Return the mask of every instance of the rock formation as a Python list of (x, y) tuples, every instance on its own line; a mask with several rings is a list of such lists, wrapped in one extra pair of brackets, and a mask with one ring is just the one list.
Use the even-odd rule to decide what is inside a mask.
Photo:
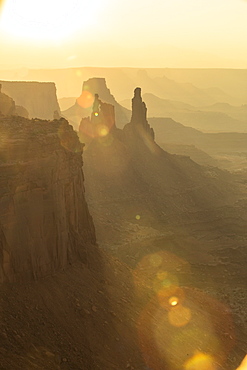
[(23, 117), (28, 118), (28, 114), (27, 110), (23, 107), (21, 106), (17, 106), (12, 98), (5, 94), (1, 92), (2, 88), (2, 84), (0, 84), (0, 114), (5, 115), (15, 115)]
[(27, 109), (22, 106), (16, 105), (15, 107), (15, 111), (14, 115), (21, 116), (19, 117), (29, 118), (29, 114), (27, 110)]
[(102, 102), (99, 98), (99, 94), (95, 94), (95, 97), (92, 108), (91, 117), (82, 118), (79, 128), (79, 132), (80, 136), (83, 141), (88, 142), (88, 139), (92, 138), (101, 137), (107, 136), (112, 130), (116, 129), (115, 120), (115, 113), (114, 106), (110, 104)]
[(54, 83), (48, 82), (47, 83), (41, 82), (12, 81), (0, 81), (2, 85), (2, 92), (8, 95), (14, 100), (16, 104), (23, 106), (27, 110), (29, 114), (29, 118), (53, 119), (53, 114), (56, 109), (60, 115), (60, 110), (57, 99), (56, 92), (56, 87)]
[[(166, 278), (170, 263), (166, 256), (167, 250), (172, 256), (180, 257), (191, 266), (192, 272), (187, 275), (172, 263), (170, 272), (174, 279), (174, 285), (178, 284), (186, 297), (190, 290), (181, 288), (189, 283), (193, 297), (192, 302), (196, 304), (196, 289), (204, 289), (209, 294), (226, 303), (232, 310), (240, 340), (235, 348), (239, 355), (246, 343), (242, 330), (244, 319), (246, 323), (246, 294), (243, 288), (246, 284), (246, 221), (246, 191), (241, 192), (232, 175), (215, 167), (204, 167), (197, 164), (187, 157), (169, 154), (162, 149), (155, 143), (152, 131), (146, 122), (146, 108), (137, 89), (133, 101), (133, 112), (131, 121), (121, 130), (117, 129), (102, 140), (95, 139), (88, 145), (84, 156), (85, 164), (84, 168), (89, 208), (93, 216), (99, 243), (131, 267), (135, 277), (139, 267), (141, 272), (140, 285), (151, 288), (148, 300), (156, 296), (156, 282), (151, 281), (145, 282), (145, 278), (149, 270), (151, 279), (161, 279), (159, 285), (168, 284), (168, 295), (172, 293), (173, 278)], [(212, 353), (217, 358), (219, 350), (212, 347), (202, 350), (201, 344), (206, 347), (211, 340), (204, 342), (206, 328), (197, 340), (192, 340), (190, 325), (194, 325), (195, 314), (190, 324), (172, 326), (168, 320), (166, 309), (163, 305), (163, 292), (147, 309), (147, 314), (143, 316), (140, 325), (140, 338), (148, 368), (157, 369), (180, 369), (185, 366), (178, 361), (180, 354), (185, 362), (189, 353), (185, 346), (176, 348), (176, 354), (172, 353), (169, 343), (174, 343), (180, 335), (184, 338), (185, 344), (192, 349), (192, 353), (199, 351)], [(216, 340), (223, 351), (218, 368), (224, 370), (235, 367), (226, 367), (225, 358), (234, 341), (229, 325), (225, 332), (227, 322), (224, 318), (220, 324), (215, 326)], [(213, 306), (222, 313), (221, 307), (203, 295), (206, 301), (199, 300), (200, 309), (205, 317), (209, 315)], [(189, 334), (189, 338), (183, 337), (184, 331)], [(170, 360), (176, 363), (169, 367)], [(216, 314), (212, 314), (211, 324)], [(236, 285), (240, 287), (236, 294)], [(226, 336), (228, 344), (224, 345)], [(163, 252), (165, 256), (159, 257)]]
[(0, 113), (4, 115), (10, 115), (14, 114), (15, 110), (15, 103), (12, 98), (11, 98), (7, 95), (3, 93), (2, 92), (2, 86), (0, 83)]
[[(88, 188), (87, 197), (89, 204), (93, 205), (92, 210), (99, 242), (105, 243), (110, 236), (116, 240), (120, 239), (116, 231), (120, 227), (123, 232), (122, 237), (128, 239), (128, 232), (125, 228), (126, 223), (133, 221), (131, 217), (132, 211), (137, 213), (133, 216), (143, 214), (148, 225), (165, 225), (173, 219), (176, 224), (178, 220), (183, 223), (190, 215), (191, 223), (195, 215), (200, 215), (201, 220), (207, 219), (208, 212), (216, 213), (216, 209), (231, 203), (236, 199), (232, 187), (232, 180), (228, 174), (215, 168), (207, 169), (197, 164), (187, 157), (172, 155), (164, 151), (154, 140), (154, 134), (146, 119), (146, 107), (137, 88), (133, 100), (133, 111), (131, 121), (125, 126), (123, 130), (117, 129), (110, 134), (105, 136), (100, 140), (96, 139), (87, 145), (84, 156), (85, 164), (84, 168), (87, 187)], [(104, 202), (109, 204), (110, 211), (105, 209), (101, 210), (97, 207)], [(113, 215), (102, 217), (101, 211)], [(123, 208), (122, 199), (125, 199)], [(109, 222), (105, 223), (106, 218)]]
[(86, 259), (86, 248), (95, 242), (94, 227), (84, 197), (84, 191), (82, 165), (82, 147), (76, 134), (64, 119), (56, 120), (52, 122), (36, 120), (29, 120), (19, 117), (2, 117), (0, 119), (0, 165), (1, 169), (0, 182), (1, 197), (0, 206), (0, 281), (20, 279), (25, 276), (36, 278), (50, 274), (64, 267), (76, 258)]
[(55, 120), (56, 119), (57, 120), (61, 118), (61, 117), (58, 111), (56, 109), (53, 114), (53, 119)]
[(82, 169), (82, 147), (76, 134), (64, 119), (51, 121), (29, 120), (24, 118), (1, 116), (0, 121), (0, 312), (1, 319), (0, 344), (1, 367), (7, 370), (36, 368), (49, 370), (62, 369), (141, 369), (145, 366), (139, 349), (137, 334), (133, 323), (140, 308), (136, 303), (131, 273), (127, 267), (111, 258), (101, 251), (95, 243), (95, 235), (93, 223), (84, 198), (84, 181)]
[(148, 123), (147, 118), (147, 110), (145, 102), (142, 101), (141, 92), (141, 88), (137, 87), (134, 91), (134, 96), (132, 100), (132, 113), (131, 120), (130, 124), (137, 128), (137, 130), (139, 130), (145, 133), (145, 135), (149, 135), (154, 141), (154, 131), (150, 126)]
[[(83, 83), (82, 92), (81, 96), (77, 100), (75, 104), (70, 108), (62, 112), (63, 114), (73, 125), (75, 129), (78, 129), (81, 119), (88, 117), (91, 113), (92, 106), (94, 99), (95, 94), (99, 95), (103, 102), (113, 105), (115, 109), (116, 120), (120, 129), (128, 122), (130, 117), (130, 111), (119, 104), (111, 93), (106, 84), (106, 80), (103, 78), (91, 78)], [(76, 127), (74, 126), (79, 125)]]

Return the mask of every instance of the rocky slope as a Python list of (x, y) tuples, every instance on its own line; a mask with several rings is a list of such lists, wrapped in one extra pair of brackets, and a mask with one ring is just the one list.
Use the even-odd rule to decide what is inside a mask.
[[(233, 369), (244, 355), (245, 341), (244, 330), (246, 317), (245, 304), (247, 298), (244, 287), (246, 278), (245, 260), (246, 256), (246, 195), (228, 172), (212, 167), (204, 167), (183, 156), (171, 155), (160, 148), (154, 140), (153, 131), (147, 121), (145, 105), (141, 98), (140, 89), (136, 89), (132, 104), (133, 109), (131, 121), (121, 130), (116, 129), (103, 136), (94, 137), (85, 147), (85, 174), (88, 204), (95, 222), (97, 237), (102, 246), (129, 265), (143, 286), (143, 299), (147, 304), (140, 322), (140, 331), (142, 347), (147, 365), (153, 369), (181, 369), (187, 356), (194, 358), (190, 353), (206, 353), (217, 359), (217, 368), (222, 369)], [(218, 316), (215, 312), (232, 312), (233, 319), (227, 318), (216, 324), (215, 336), (207, 330)], [(174, 308), (181, 297), (181, 305), (171, 314), (167, 300), (173, 294), (175, 299)], [(197, 318), (211, 317), (209, 326), (199, 330)], [(181, 258), (183, 264), (188, 266), (187, 272), (180, 266), (176, 265), (177, 258)], [(180, 322), (173, 325), (168, 324), (170, 315)], [(191, 303), (185, 301), (191, 293), (193, 297)], [(202, 330), (204, 334), (197, 337), (194, 333)], [(191, 314), (194, 303), (197, 308), (193, 314), (193, 320)], [(228, 354), (221, 353), (222, 345)], [(216, 366), (207, 362), (207, 368)], [(188, 350), (183, 351), (186, 342)], [(196, 136), (198, 131), (191, 129)], [(231, 334), (232, 328), (236, 338)], [(215, 347), (216, 342), (221, 344)]]
[(53, 119), (54, 111), (60, 112), (56, 94), (56, 87), (54, 83), (49, 82), (43, 83), (45, 82), (10, 81), (0, 81), (0, 84), (2, 84), (2, 92), (8, 95), (14, 100), (16, 104), (22, 106), (27, 110), (29, 114), (29, 118)]

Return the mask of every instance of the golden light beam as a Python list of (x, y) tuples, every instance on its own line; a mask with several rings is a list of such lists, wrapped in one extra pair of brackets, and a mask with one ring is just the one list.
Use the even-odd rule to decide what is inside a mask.
[(3, 8), (4, 2), (6, 0), (0, 0), (0, 13), (2, 9)]

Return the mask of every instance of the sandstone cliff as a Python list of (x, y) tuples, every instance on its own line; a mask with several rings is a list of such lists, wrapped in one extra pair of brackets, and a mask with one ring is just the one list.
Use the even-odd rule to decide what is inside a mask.
[(2, 84), (2, 92), (8, 95), (14, 100), (16, 104), (22, 106), (27, 110), (29, 114), (29, 118), (53, 119), (53, 115), (56, 110), (60, 113), (60, 109), (58, 103), (56, 93), (56, 87), (54, 83), (48, 82), (47, 83), (41, 82), (12, 81), (0, 81), (0, 84)]
[(0, 189), (1, 193), (0, 204), (0, 281), (13, 280), (28, 276), (35, 278), (53, 273), (59, 269), (63, 268), (75, 258), (86, 258), (86, 248), (95, 242), (94, 227), (84, 197), (84, 191), (82, 165), (82, 146), (79, 142), (76, 134), (64, 119), (52, 121), (29, 120), (18, 117), (0, 117), (1, 142), (0, 147), (0, 165), (1, 169), (0, 182)]

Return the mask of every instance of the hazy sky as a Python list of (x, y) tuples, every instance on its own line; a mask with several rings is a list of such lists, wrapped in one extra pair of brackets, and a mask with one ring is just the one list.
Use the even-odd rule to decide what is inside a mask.
[(2, 7), (0, 18), (0, 68), (17, 67), (52, 67), (106, 66), (167, 67), (214, 67), (247, 68), (247, 1), (241, 0), (73, 0), (66, 1), (56, 0), (5, 0)]

